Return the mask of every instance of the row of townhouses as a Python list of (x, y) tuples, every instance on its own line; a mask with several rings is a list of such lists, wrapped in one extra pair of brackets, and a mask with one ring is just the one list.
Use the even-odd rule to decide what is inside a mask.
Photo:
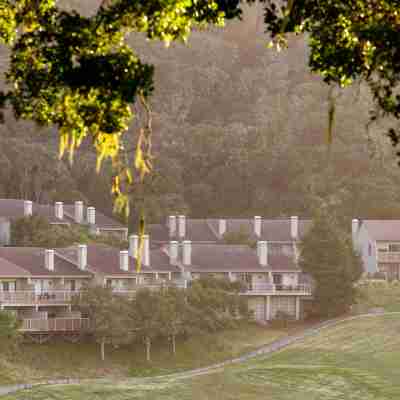
[[(209, 275), (243, 282), (241, 295), (246, 297), (256, 320), (265, 321), (272, 320), (280, 311), (300, 320), (312, 298), (312, 280), (298, 267), (298, 243), (313, 223), (295, 216), (285, 219), (264, 219), (259, 216), (247, 219), (191, 219), (184, 216), (169, 216), (164, 224), (149, 225), (144, 240), (141, 271), (137, 274), (138, 235), (129, 235), (126, 227), (78, 201), (71, 205), (58, 202), (53, 205), (39, 205), (26, 200), (0, 200), (0, 230), (2, 241), (0, 249), (0, 309), (12, 311), (21, 318), (23, 331), (30, 334), (54, 332), (71, 333), (80, 331), (89, 321), (71, 305), (72, 296), (78, 296), (87, 285), (105, 285), (121, 296), (133, 296), (140, 287), (158, 287), (165, 285), (189, 286), (193, 280)], [(83, 224), (97, 234), (115, 235), (121, 239), (128, 239), (127, 250), (121, 250), (98, 244), (77, 244), (69, 248), (49, 249), (8, 247), (10, 224), (14, 219), (39, 213), (53, 224)], [(367, 221), (352, 220), (352, 230), (354, 245), (361, 255), (367, 272), (383, 272), (389, 280), (400, 276), (400, 221)], [(224, 238), (229, 233), (244, 232), (255, 246), (226, 244)]]
[(98, 211), (93, 206), (85, 207), (83, 201), (77, 201), (72, 204), (65, 204), (62, 202), (57, 202), (53, 205), (43, 205), (28, 200), (6, 199), (0, 199), (0, 245), (9, 245), (10, 241), (10, 224), (15, 220), (20, 218), (32, 216), (33, 214), (38, 215), (48, 220), (49, 224), (66, 225), (81, 225), (88, 226), (91, 232), (95, 234), (111, 235), (121, 239), (127, 239), (128, 232), (128, 228), (122, 224)]
[(72, 297), (78, 295), (84, 286), (94, 284), (109, 287), (118, 295), (133, 296), (139, 287), (159, 287), (163, 285), (175, 285), (186, 288), (192, 280), (211, 274), (216, 277), (224, 277), (230, 280), (243, 282), (244, 289), (241, 294), (248, 297), (250, 308), (254, 310), (255, 318), (259, 320), (271, 320), (279, 310), (288, 313), (298, 320), (302, 312), (302, 300), (311, 298), (311, 284), (301, 273), (292, 257), (270, 251), (270, 247), (266, 241), (257, 242), (257, 249), (252, 249), (246, 246), (211, 244), (195, 244), (187, 240), (182, 242), (172, 241), (156, 249), (150, 249), (149, 237), (145, 235), (141, 272), (136, 272), (136, 259), (138, 251), (138, 236), (130, 235), (128, 250), (120, 250), (103, 245), (79, 245), (68, 248), (56, 249), (0, 247), (0, 308), (15, 311), (23, 321), (22, 329), (26, 332), (61, 330), (78, 330), (86, 320), (71, 305)]

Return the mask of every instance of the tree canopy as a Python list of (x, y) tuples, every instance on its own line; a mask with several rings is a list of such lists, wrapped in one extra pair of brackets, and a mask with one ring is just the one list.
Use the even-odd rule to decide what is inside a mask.
[[(115, 204), (117, 209), (129, 211), (126, 193), (133, 181), (141, 180), (151, 168), (151, 115), (149, 105), (149, 97), (153, 91), (154, 66), (150, 63), (143, 62), (132, 47), (127, 45), (127, 37), (132, 31), (141, 33), (151, 40), (161, 40), (167, 44), (176, 40), (187, 40), (191, 31), (209, 25), (222, 26), (225, 19), (240, 18), (243, 1), (235, 0), (166, 1), (150, 0), (133, 2), (126, 0), (103, 0), (97, 9), (89, 15), (83, 15), (74, 10), (67, 10), (57, 7), (55, 0), (0, 0), (0, 41), (10, 46), (10, 65), (5, 77), (8, 85), (0, 100), (2, 106), (10, 105), (16, 116), (34, 121), (40, 124), (57, 126), (60, 138), (60, 156), (67, 150), (72, 158), (75, 150), (86, 138), (90, 138), (97, 153), (97, 168), (105, 158), (111, 159), (113, 164), (112, 191), (116, 197)], [(264, 0), (263, 4), (265, 15), (265, 26), (275, 43), (282, 46), (284, 33), (306, 33), (310, 49), (309, 62), (311, 70), (320, 74), (327, 83), (345, 86), (357, 80), (365, 80), (374, 94), (376, 107), (371, 116), (372, 120), (384, 115), (400, 118), (400, 98), (397, 93), (400, 76), (399, 23), (399, 0), (358, 0), (353, 2), (334, 0), (322, 2), (314, 0)], [(140, 114), (144, 116), (134, 152), (125, 145), (124, 138), (133, 117)], [(328, 140), (331, 139), (335, 109), (333, 93), (329, 116)], [(394, 143), (398, 143), (399, 133), (395, 125), (388, 132)], [(134, 160), (128, 159), (134, 153)]]
[[(362, 80), (366, 82), (372, 91), (377, 106), (371, 115), (371, 121), (383, 115), (388, 115), (400, 120), (400, 96), (398, 92), (400, 81), (400, 50), (398, 45), (400, 37), (400, 0), (362, 0), (350, 1), (331, 0), (322, 2), (317, 0), (286, 0), (279, 11), (276, 1), (267, 1), (265, 12), (265, 22), (268, 29), (278, 46), (284, 41), (282, 34), (289, 32), (307, 33), (310, 50), (309, 63), (311, 70), (320, 74), (326, 83), (335, 83), (343, 87), (352, 83), (357, 80)], [(397, 125), (389, 129), (389, 134), (394, 144), (399, 142), (400, 131)], [(333, 107), (331, 113), (335, 112)]]

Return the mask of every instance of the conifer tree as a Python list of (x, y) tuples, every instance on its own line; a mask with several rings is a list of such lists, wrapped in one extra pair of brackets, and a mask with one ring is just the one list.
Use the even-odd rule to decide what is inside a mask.
[(361, 277), (362, 271), (362, 264), (361, 259), (358, 254), (354, 251), (349, 233), (343, 231), (336, 222), (335, 218), (329, 215), (327, 210), (322, 210), (315, 218), (312, 227), (303, 240), (300, 246), (301, 253), (300, 258), (300, 267), (306, 273), (310, 274), (314, 281), (315, 285), (313, 294), (315, 305), (315, 310), (319, 316), (328, 317), (335, 317), (348, 311), (355, 299), (355, 291), (354, 284)]

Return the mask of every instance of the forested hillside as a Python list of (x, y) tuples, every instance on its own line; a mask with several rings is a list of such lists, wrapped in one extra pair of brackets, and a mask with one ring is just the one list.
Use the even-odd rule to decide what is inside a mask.
[[(324, 197), (340, 207), (344, 216), (373, 217), (400, 216), (399, 195), (400, 169), (388, 139), (383, 136), (385, 120), (367, 128), (368, 112), (372, 106), (369, 92), (364, 86), (355, 86), (345, 91), (335, 91), (336, 107), (333, 143), (327, 147), (328, 103), (328, 87), (308, 72), (306, 57), (307, 51), (304, 38), (291, 37), (289, 49), (278, 53), (265, 47), (269, 39), (263, 34), (262, 13), (256, 5), (244, 12), (243, 21), (229, 23), (225, 29), (194, 32), (187, 45), (173, 43), (169, 49), (158, 43), (151, 43), (139, 36), (132, 36), (131, 44), (140, 57), (156, 66), (156, 84), (152, 104), (154, 114), (153, 131), (154, 172), (145, 186), (147, 213), (152, 221), (161, 219), (166, 213), (186, 213), (196, 217), (261, 215), (274, 216), (293, 214), (308, 216)], [(39, 128), (29, 123), (15, 121), (9, 114), (0, 129), (0, 197), (23, 197), (41, 201), (85, 199), (106, 212), (111, 213), (111, 205), (106, 165), (101, 176), (95, 176), (95, 156), (82, 147), (72, 166), (57, 160), (58, 150), (57, 137), (51, 128)], [(89, 13), (100, 1), (87, 1), (83, 3), (78, 1), (63, 1), (66, 7), (80, 7), (80, 11)], [(1, 71), (6, 69), (6, 52), (1, 50)], [(131, 129), (133, 146), (137, 137), (134, 123)], [(132, 193), (133, 205), (139, 193)]]

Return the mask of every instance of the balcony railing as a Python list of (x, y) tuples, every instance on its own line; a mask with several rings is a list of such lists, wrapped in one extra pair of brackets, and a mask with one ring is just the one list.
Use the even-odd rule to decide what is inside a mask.
[(279, 285), (267, 283), (256, 283), (254, 284), (250, 284), (244, 291), (244, 293), (253, 294), (266, 294), (287, 295), (312, 295), (312, 287), (309, 285)]
[(38, 305), (65, 304), (70, 303), (74, 296), (79, 296), (80, 291), (71, 291), (55, 290), (53, 291), (44, 291), (40, 293), (33, 291), (4, 291), (0, 292), (0, 304), (10, 304), (23, 305), (27, 304)]
[(113, 293), (128, 296), (134, 296), (138, 290), (146, 288), (152, 290), (158, 290), (164, 287), (165, 288), (169, 287), (186, 288), (188, 283), (184, 281), (167, 281), (165, 282), (153, 282), (138, 284), (132, 287), (128, 288), (112, 288)]
[(400, 263), (400, 252), (378, 252), (378, 262), (389, 263)]
[[(81, 291), (53, 290), (47, 291), (43, 291), (40, 293), (30, 290), (26, 291), (0, 291), (0, 305), (41, 305), (70, 304), (73, 298), (80, 295)], [(156, 290), (162, 287), (174, 286), (179, 287), (185, 287), (184, 282), (182, 281), (176, 282), (170, 281), (172, 282), (152, 282), (139, 284), (135, 286), (123, 289), (113, 288), (113, 293), (124, 295), (130, 297), (134, 297), (138, 289), (147, 288)]]
[(22, 319), (22, 325), (19, 331), (26, 332), (75, 332), (83, 330), (89, 328), (89, 319), (85, 318), (53, 318), (49, 319)]

